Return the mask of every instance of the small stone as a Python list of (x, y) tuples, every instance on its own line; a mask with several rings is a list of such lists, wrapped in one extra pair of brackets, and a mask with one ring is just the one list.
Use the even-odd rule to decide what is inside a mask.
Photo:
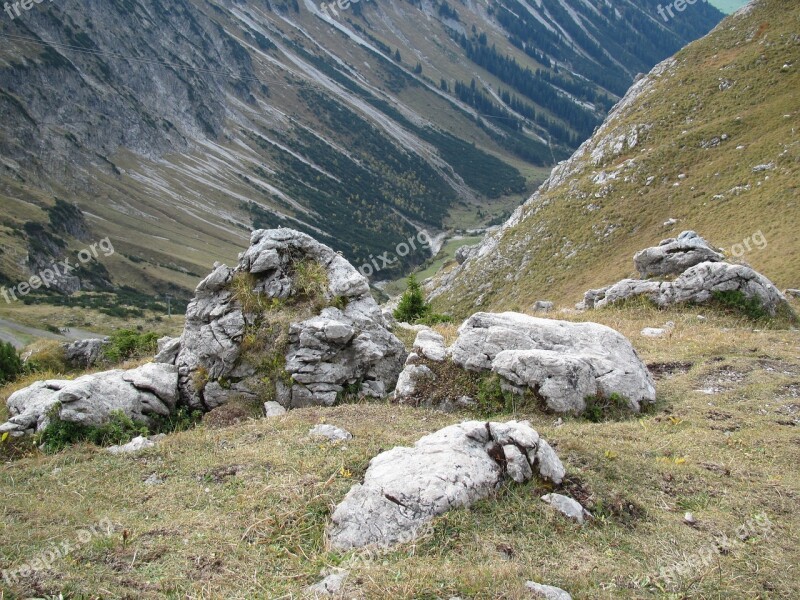
[(157, 473), (153, 473), (145, 479), (144, 484), (149, 486), (160, 485), (165, 481), (160, 477), (159, 477)]
[(280, 416), (286, 414), (286, 409), (282, 405), (275, 401), (268, 401), (264, 403), (265, 417), (273, 417)]
[(582, 505), (573, 499), (561, 494), (551, 493), (541, 497), (541, 499), (563, 514), (565, 516), (581, 524), (584, 524), (584, 518), (591, 515), (586, 511)]
[(683, 519), (684, 523), (690, 526), (694, 527), (697, 523), (697, 522), (695, 518), (691, 512), (686, 512)]
[(547, 312), (551, 311), (554, 307), (554, 303), (552, 301), (542, 300), (534, 302), (533, 309), (534, 312)]
[(641, 335), (645, 337), (649, 337), (654, 338), (663, 337), (668, 332), (663, 328), (658, 328), (646, 327), (641, 330)]
[(126, 444), (112, 446), (107, 448), (107, 451), (112, 454), (122, 454), (133, 453), (156, 446), (154, 442), (142, 436), (137, 436)]
[(532, 591), (534, 597), (543, 598), (546, 600), (572, 600), (571, 595), (562, 589), (557, 587), (537, 583), (529, 580), (525, 585), (527, 589)]
[(333, 442), (352, 439), (352, 434), (345, 430), (329, 424), (318, 424), (309, 430), (309, 435), (316, 437), (324, 437)]
[(321, 581), (308, 587), (308, 592), (314, 596), (325, 596), (338, 594), (341, 590), (349, 574), (349, 570), (341, 569), (336, 569), (326, 575), (326, 570), (321, 573), (325, 578)]

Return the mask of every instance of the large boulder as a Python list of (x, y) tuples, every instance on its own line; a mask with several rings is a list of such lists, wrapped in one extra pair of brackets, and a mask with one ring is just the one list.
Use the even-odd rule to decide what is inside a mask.
[(532, 317), (517, 313), (507, 312), (498, 314), (477, 312), (459, 327), (458, 338), (447, 352), (455, 364), (469, 371), (497, 373), (505, 383), (505, 387), (518, 393), (533, 392), (553, 412), (570, 412), (578, 414), (584, 411), (587, 397), (609, 397), (615, 394), (624, 399), (630, 409), (638, 412), (642, 404), (655, 402), (655, 389), (652, 377), (630, 343), (623, 335), (608, 327), (593, 323), (577, 323)]
[(725, 292), (738, 291), (747, 299), (757, 299), (764, 311), (774, 317), (782, 307), (789, 307), (786, 298), (771, 281), (748, 266), (723, 262), (704, 262), (689, 268), (673, 281), (664, 281), (625, 279), (607, 287), (587, 291), (584, 297), (584, 307), (589, 308), (599, 308), (637, 297), (644, 297), (661, 307), (679, 304), (703, 304), (715, 298), (715, 292)]
[(10, 415), (9, 421), (0, 426), (0, 432), (10, 432), (14, 434), (30, 433), (41, 430), (48, 424), (50, 411), (57, 407), (60, 420), (87, 426), (97, 426), (108, 422), (113, 412), (120, 411), (132, 419), (150, 425), (154, 416), (167, 416), (175, 409), (178, 398), (178, 368), (168, 365), (151, 363), (132, 370), (114, 370), (86, 375), (73, 380), (48, 380), (38, 382), (11, 395), (7, 402)]
[(334, 511), (327, 533), (330, 546), (343, 550), (373, 545), (386, 546), (413, 540), (421, 529), (433, 518), (455, 508), (468, 506), (478, 500), (485, 498), (508, 478), (521, 482), (531, 479), (535, 474), (559, 484), (564, 476), (564, 469), (552, 450), (526, 422), (511, 421), (507, 423), (470, 421), (450, 426), (422, 438), (412, 447), (397, 447), (382, 453), (371, 460), (362, 484), (355, 484)]
[(381, 397), (393, 389), (407, 356), (402, 342), (388, 330), (380, 309), (371, 296), (367, 280), (342, 256), (305, 234), (289, 229), (253, 231), (249, 248), (241, 254), (236, 268), (219, 265), (197, 287), (195, 297), (188, 306), (185, 326), (177, 352), (166, 348), (159, 357), (179, 367), (181, 401), (191, 407), (209, 411), (234, 396), (256, 397), (277, 402), (286, 407), (333, 404), (342, 392), (359, 386), (362, 394)]
[(652, 276), (661, 277), (673, 275), (679, 275), (691, 267), (704, 262), (719, 262), (724, 260), (724, 256), (711, 247), (709, 243), (693, 231), (684, 231), (676, 238), (663, 239), (657, 246), (638, 251), (634, 256), (634, 264), (641, 278), (645, 279)]
[[(715, 250), (694, 231), (685, 231), (675, 239), (663, 240), (658, 246), (640, 251), (634, 257), (634, 263), (642, 279), (624, 279), (614, 284), (601, 288), (588, 290), (578, 308), (585, 309), (600, 308), (633, 298), (644, 297), (660, 307), (666, 307), (677, 304), (701, 304), (711, 301), (721, 292), (740, 292), (746, 300), (756, 299), (765, 313), (774, 316), (783, 310), (791, 314), (787, 299), (770, 280), (746, 265), (724, 262), (724, 256)], [(663, 279), (646, 278), (655, 276)]]
[(101, 359), (104, 349), (110, 342), (109, 338), (97, 338), (93, 339), (76, 340), (70, 343), (63, 344), (65, 359), (66, 363), (72, 368), (77, 369), (86, 369), (93, 366)]

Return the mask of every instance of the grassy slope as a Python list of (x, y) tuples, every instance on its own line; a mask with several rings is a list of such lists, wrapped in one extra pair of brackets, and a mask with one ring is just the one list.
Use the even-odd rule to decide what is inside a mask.
[[(569, 472), (568, 493), (583, 499), (598, 517), (582, 529), (555, 515), (537, 498), (548, 490), (539, 484), (507, 487), (470, 509), (453, 511), (435, 521), (432, 532), (418, 542), (375, 558), (326, 550), (322, 536), (331, 509), (363, 474), (372, 455), (398, 444), (411, 444), (423, 434), (470, 417), (380, 404), (361, 404), (297, 410), (284, 417), (251, 421), (223, 429), (200, 428), (168, 437), (154, 449), (135, 456), (111, 456), (92, 446), (77, 446), (54, 456), (34, 455), (0, 466), (0, 486), (3, 490), (0, 568), (19, 567), (59, 541), (75, 541), (78, 529), (108, 518), (116, 525), (112, 536), (98, 536), (55, 563), (53, 571), (41, 572), (4, 591), (12, 597), (64, 592), (64, 598), (115, 597), (160, 598), (300, 598), (304, 587), (318, 580), (321, 568), (354, 562), (347, 598), (524, 598), (523, 581), (533, 579), (567, 588), (577, 598), (787, 598), (800, 596), (800, 521), (796, 509), (800, 487), (796, 466), (800, 365), (794, 332), (758, 331), (743, 322), (711, 314), (701, 323), (692, 311), (659, 312), (642, 307), (593, 312), (592, 318), (628, 334), (646, 363), (684, 361), (690, 369), (658, 380), (658, 407), (641, 418), (597, 424), (571, 418), (555, 428), (553, 416), (535, 412), (499, 416), (526, 418), (556, 447)], [(734, 542), (727, 555), (714, 553), (711, 565), (694, 569), (670, 592), (658, 589), (658, 570), (702, 553), (721, 533), (735, 539), (737, 529), (763, 511), (772, 524), (769, 536), (758, 531), (744, 542)], [(323, 444), (305, 437), (310, 425), (324, 421), (348, 428), (356, 438), (343, 445)], [(640, 328), (668, 319), (677, 323), (671, 338), (653, 340), (639, 336)], [(684, 512), (690, 510), (698, 521), (696, 529), (682, 524)], [(143, 483), (153, 472), (165, 481), (157, 486)], [(721, 390), (712, 396), (697, 390), (710, 386)]]
[[(437, 302), (463, 316), (473, 312), (482, 293), (481, 308), (522, 308), (543, 297), (572, 302), (580, 300), (584, 291), (634, 274), (631, 258), (634, 252), (686, 229), (695, 229), (715, 244), (728, 249), (760, 231), (767, 238), (767, 248), (746, 253), (742, 258), (783, 287), (796, 287), (800, 281), (797, 225), (800, 215), (797, 184), (800, 179), (800, 115), (796, 96), (800, 85), (800, 50), (796, 30), (800, 16), (800, 4), (787, 0), (764, 0), (745, 17), (729, 18), (713, 33), (677, 54), (677, 66), (655, 81), (649, 91), (614, 117), (601, 132), (604, 138), (627, 133), (635, 126), (651, 125), (637, 146), (594, 168), (584, 162), (581, 170), (526, 205), (522, 223), (506, 230), (495, 253), (461, 272), (456, 285)], [(596, 175), (620, 170), (617, 179), (603, 184), (592, 181)], [(714, 148), (702, 148), (701, 143), (727, 133), (728, 139)], [(772, 162), (775, 169), (754, 173), (755, 166)], [(735, 82), (728, 90), (719, 89), (723, 78)], [(680, 221), (668, 229), (663, 224), (669, 217)], [(588, 145), (591, 150), (600, 139), (595, 137)]]

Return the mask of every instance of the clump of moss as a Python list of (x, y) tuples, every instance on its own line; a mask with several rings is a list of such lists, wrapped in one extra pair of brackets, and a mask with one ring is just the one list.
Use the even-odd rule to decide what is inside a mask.
[(618, 419), (623, 417), (630, 416), (631, 412), (628, 402), (624, 397), (617, 393), (613, 393), (608, 396), (599, 394), (585, 398), (586, 407), (582, 415), (585, 419), (595, 423)]

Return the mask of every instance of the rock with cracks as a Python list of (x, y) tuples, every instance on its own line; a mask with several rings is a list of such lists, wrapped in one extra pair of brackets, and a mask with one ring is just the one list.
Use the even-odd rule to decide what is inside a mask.
[[(786, 298), (770, 280), (746, 265), (725, 262), (722, 255), (714, 250), (693, 231), (684, 232), (676, 239), (663, 240), (659, 246), (641, 251), (634, 256), (634, 263), (643, 279), (623, 279), (612, 285), (587, 291), (579, 308), (593, 309), (615, 304), (632, 298), (643, 297), (660, 307), (666, 307), (678, 304), (703, 304), (715, 299), (720, 293), (740, 292), (746, 300), (756, 300), (766, 314), (774, 316), (783, 309), (790, 311)], [(673, 280), (644, 279), (648, 276), (675, 276)]]
[[(384, 396), (393, 390), (407, 355), (402, 342), (388, 330), (380, 309), (371, 296), (367, 280), (342, 256), (305, 234), (286, 228), (253, 231), (248, 249), (240, 255), (236, 268), (219, 265), (199, 284), (187, 310), (185, 328), (177, 348), (165, 348), (158, 358), (175, 364), (179, 368), (181, 401), (192, 408), (210, 410), (236, 396), (251, 398), (264, 395), (260, 386), (266, 377), (274, 387), (274, 400), (286, 408), (334, 404), (343, 392), (351, 392), (357, 385), (361, 394), (376, 397)], [(315, 300), (317, 307), (306, 314), (291, 314), (291, 309), (304, 292), (300, 288), (298, 271), (309, 266), (318, 266), (325, 281)], [(285, 318), (271, 329), (276, 341), (265, 344), (275, 356), (253, 360), (244, 350), (243, 343), (248, 337), (257, 343), (265, 329), (262, 324), (277, 316)], [(254, 299), (259, 307), (243, 306), (241, 293)], [(265, 362), (272, 372), (263, 372)]]
[(661, 277), (672, 275), (679, 275), (691, 267), (704, 262), (719, 262), (724, 260), (724, 256), (711, 247), (707, 242), (694, 231), (684, 231), (678, 237), (662, 240), (659, 245), (637, 252), (634, 256), (634, 264), (641, 278), (645, 279), (652, 276)]
[[(371, 460), (362, 484), (355, 484), (335, 510), (327, 533), (330, 546), (344, 550), (372, 545), (387, 546), (412, 540), (431, 519), (452, 509), (467, 506), (478, 500), (485, 498), (508, 478), (523, 482), (536, 475), (546, 478), (554, 471), (552, 461), (544, 473), (538, 456), (541, 445), (545, 443), (527, 422), (512, 421), (505, 423), (478, 421), (470, 421), (447, 427), (422, 438), (412, 447), (397, 447), (382, 453)], [(564, 475), (560, 462), (555, 471)], [(547, 458), (553, 461), (554, 453)]]
[(56, 409), (59, 420), (87, 426), (97, 426), (107, 423), (114, 412), (119, 411), (134, 420), (150, 425), (153, 417), (169, 415), (175, 409), (178, 398), (178, 370), (175, 366), (151, 363), (129, 371), (115, 370), (85, 375), (74, 380), (52, 380), (40, 381), (11, 395), (7, 402), (10, 417), (7, 423), (0, 425), (0, 432), (30, 433), (44, 429), (48, 423), (50, 412)]
[(624, 399), (630, 410), (638, 412), (642, 404), (655, 402), (654, 380), (630, 343), (623, 335), (608, 327), (593, 323), (577, 323), (532, 317), (517, 313), (476, 313), (459, 328), (458, 338), (448, 351), (454, 363), (467, 370), (493, 372), (501, 377), (505, 388), (519, 394), (532, 391), (551, 411), (580, 413), (585, 411), (587, 397), (609, 397), (614, 394)]

